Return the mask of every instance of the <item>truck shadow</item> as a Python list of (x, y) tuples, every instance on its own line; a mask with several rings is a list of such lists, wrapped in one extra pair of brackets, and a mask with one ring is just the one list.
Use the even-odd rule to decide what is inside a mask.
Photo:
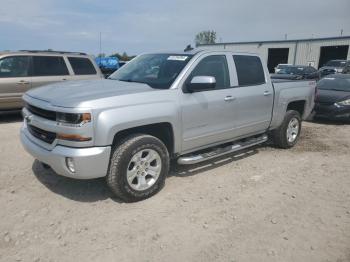
[(1, 112), (0, 110), (0, 124), (12, 123), (17, 122), (22, 122), (23, 117), (22, 119), (21, 111), (5, 111)]
[(36, 178), (47, 188), (51, 191), (64, 197), (75, 201), (82, 202), (95, 202), (108, 199), (109, 198), (121, 203), (121, 201), (117, 199), (114, 199), (112, 194), (106, 186), (104, 178), (93, 179), (87, 180), (80, 180), (69, 178), (62, 176), (58, 175), (50, 168), (44, 168), (42, 164), (37, 160), (35, 160), (32, 166), (32, 170)]
[[(35, 160), (32, 166), (32, 170), (38, 181), (51, 191), (73, 201), (84, 202), (95, 202), (110, 199), (118, 203), (123, 203), (125, 202), (113, 196), (113, 194), (109, 191), (104, 178), (93, 179), (89, 180), (78, 180), (57, 175), (52, 169), (43, 167), (43, 166), (39, 161)], [(257, 147), (237, 153), (216, 158), (216, 159), (193, 165), (183, 166), (176, 164), (176, 162), (172, 163), (168, 177), (174, 176), (179, 177), (184, 177), (197, 175), (206, 171), (217, 168), (232, 162), (240, 160), (258, 153)]]

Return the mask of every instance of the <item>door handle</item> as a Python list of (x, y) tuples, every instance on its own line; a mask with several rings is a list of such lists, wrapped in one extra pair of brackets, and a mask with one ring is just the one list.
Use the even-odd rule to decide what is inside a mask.
[(267, 96), (271, 95), (271, 92), (270, 91), (266, 91), (262, 94), (265, 96)]
[(17, 83), (17, 84), (24, 85), (30, 84), (29, 83), (29, 81), (22, 80), (18, 82)]
[(68, 79), (64, 78), (63, 77), (62, 81), (66, 81)]
[(227, 102), (235, 100), (237, 98), (230, 96), (226, 96), (224, 99), (225, 102)]

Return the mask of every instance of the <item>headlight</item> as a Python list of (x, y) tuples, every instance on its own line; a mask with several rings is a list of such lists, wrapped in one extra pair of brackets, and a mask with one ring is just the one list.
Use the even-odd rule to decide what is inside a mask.
[(348, 99), (340, 102), (336, 102), (334, 105), (338, 107), (341, 106), (349, 106), (350, 104), (350, 99)]
[(73, 125), (82, 125), (86, 123), (91, 121), (91, 114), (89, 113), (65, 113), (57, 112), (56, 115), (56, 121), (62, 124)]

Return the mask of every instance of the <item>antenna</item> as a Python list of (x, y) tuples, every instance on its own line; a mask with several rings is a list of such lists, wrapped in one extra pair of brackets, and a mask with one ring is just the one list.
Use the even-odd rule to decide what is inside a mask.
[(102, 34), (103, 33), (99, 32), (99, 57), (103, 56), (102, 55)]

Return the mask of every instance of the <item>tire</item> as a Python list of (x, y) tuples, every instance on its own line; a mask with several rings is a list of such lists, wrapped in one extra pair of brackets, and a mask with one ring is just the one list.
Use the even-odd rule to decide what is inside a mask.
[[(272, 131), (272, 138), (274, 145), (280, 148), (287, 149), (293, 147), (297, 142), (299, 138), (301, 129), (301, 117), (298, 111), (290, 110), (288, 111), (287, 111), (283, 121), (281, 125), (276, 129)], [(292, 129), (294, 128), (289, 129), (288, 128), (290, 124), (294, 127), (293, 123), (298, 125), (298, 129)], [(288, 133), (288, 129), (289, 130), (293, 130), (293, 132)]]
[[(106, 179), (107, 184), (112, 192), (119, 198), (127, 202), (134, 202), (146, 199), (152, 196), (161, 190), (165, 183), (165, 180), (169, 170), (169, 154), (167, 149), (163, 142), (157, 138), (149, 135), (139, 134), (134, 134), (136, 135), (129, 136), (113, 149), (110, 161), (109, 168)], [(150, 159), (154, 157), (154, 161)], [(148, 173), (152, 171), (152, 175)]]

